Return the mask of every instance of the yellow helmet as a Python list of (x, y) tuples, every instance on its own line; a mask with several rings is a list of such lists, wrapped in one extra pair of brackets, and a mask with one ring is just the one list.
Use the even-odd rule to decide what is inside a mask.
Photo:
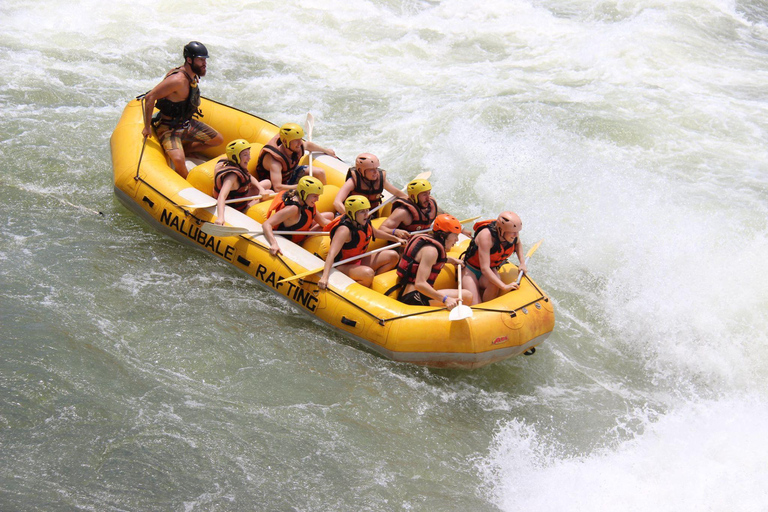
[(251, 148), (251, 144), (247, 140), (243, 139), (236, 139), (227, 144), (226, 149), (226, 155), (229, 160), (237, 164), (241, 163), (240, 155), (242, 151), (246, 150)]
[(431, 184), (425, 179), (416, 179), (407, 184), (407, 192), (412, 202), (417, 203), (419, 194), (426, 191), (430, 191), (432, 188)]
[(317, 178), (309, 176), (303, 176), (298, 182), (297, 187), (297, 191), (302, 201), (306, 201), (307, 196), (311, 194), (317, 194), (319, 195), (323, 193), (323, 183)]
[(283, 144), (286, 148), (293, 140), (302, 139), (304, 136), (304, 132), (303, 128), (299, 125), (294, 123), (286, 123), (280, 128), (279, 133), (279, 137)]
[(350, 195), (344, 202), (347, 217), (351, 219), (352, 221), (356, 221), (356, 213), (362, 210), (369, 209), (371, 208), (370, 202), (366, 197), (359, 195)]

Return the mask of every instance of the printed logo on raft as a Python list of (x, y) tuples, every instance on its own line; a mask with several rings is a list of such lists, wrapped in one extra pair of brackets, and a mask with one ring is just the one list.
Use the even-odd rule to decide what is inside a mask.
[[(221, 240), (202, 232), (195, 223), (181, 218), (177, 215), (165, 209), (161, 212), (161, 221), (169, 227), (186, 236), (203, 247), (208, 249), (227, 260), (234, 263), (235, 248), (227, 244), (223, 244)], [(288, 297), (312, 312), (316, 310), (318, 299), (312, 292), (304, 289), (299, 284), (278, 282), (285, 277), (269, 271), (266, 266), (259, 264), (253, 276), (272, 288)], [(285, 285), (289, 286), (287, 290), (279, 290)]]
[(493, 340), (491, 344), (494, 345), (500, 344), (505, 342), (508, 341), (508, 337), (506, 336), (500, 336)]

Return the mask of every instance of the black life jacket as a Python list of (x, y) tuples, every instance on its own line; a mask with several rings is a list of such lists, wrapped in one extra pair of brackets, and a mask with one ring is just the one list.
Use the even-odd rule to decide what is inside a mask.
[(157, 99), (156, 106), (160, 112), (160, 116), (155, 124), (161, 124), (169, 126), (171, 128), (177, 128), (196, 116), (203, 117), (199, 107), (201, 102), (200, 93), (198, 86), (199, 76), (191, 77), (181, 66), (172, 70), (166, 74), (165, 78), (180, 72), (184, 74), (189, 83), (189, 92), (187, 98), (184, 100), (176, 102), (171, 101), (166, 98)]

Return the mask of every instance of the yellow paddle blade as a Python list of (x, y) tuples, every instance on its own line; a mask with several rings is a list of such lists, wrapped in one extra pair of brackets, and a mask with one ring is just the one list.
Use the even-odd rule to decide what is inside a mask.
[(544, 239), (540, 240), (535, 244), (531, 247), (526, 255), (526, 260), (532, 256), (541, 244), (543, 240)]
[(477, 216), (466, 219), (465, 219), (458, 221), (462, 224), (471, 222), (476, 220), (480, 218), (480, 216)]
[(284, 278), (279, 280), (278, 283), (288, 282), (300, 279), (323, 271), (324, 267), (318, 267), (318, 268), (298, 274), (290, 277)]

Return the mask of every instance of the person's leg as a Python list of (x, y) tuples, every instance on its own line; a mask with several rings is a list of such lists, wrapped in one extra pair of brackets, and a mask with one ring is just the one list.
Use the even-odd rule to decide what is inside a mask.
[(358, 262), (352, 262), (344, 265), (340, 265), (336, 268), (344, 273), (361, 285), (368, 287), (370, 287), (373, 281), (375, 274), (374, 270), (369, 266), (362, 264), (355, 264)]
[(396, 251), (390, 250), (385, 250), (367, 257), (363, 263), (374, 269), (375, 274), (380, 274), (390, 270), (396, 267), (399, 261), (400, 257)]
[(484, 276), (479, 280), (479, 286), (482, 291), (482, 302), (487, 302), (494, 299), (499, 296), (500, 289), (496, 285), (492, 283)]
[(481, 298), (479, 282), (475, 273), (470, 268), (464, 268), (462, 271), (462, 289), (468, 292), (472, 299), (465, 302), (467, 305), (471, 305), (479, 303)]
[[(440, 293), (441, 297), (446, 296), (453, 298), (459, 298), (459, 292), (457, 288), (453, 288), (451, 289), (443, 289), (435, 290)], [(472, 294), (469, 290), (463, 289), (461, 295), (462, 295), (461, 300), (464, 305), (472, 305)], [(430, 306), (440, 306), (444, 305), (441, 300), (430, 299)]]
[(186, 178), (188, 174), (182, 140), (181, 136), (182, 130), (169, 129), (164, 125), (159, 125), (156, 130), (158, 138), (173, 166), (175, 171), (182, 177)]
[(208, 147), (214, 147), (223, 143), (223, 136), (218, 132), (206, 124), (193, 119), (184, 131), (183, 136), (184, 147), (186, 152), (190, 154), (201, 150)]

